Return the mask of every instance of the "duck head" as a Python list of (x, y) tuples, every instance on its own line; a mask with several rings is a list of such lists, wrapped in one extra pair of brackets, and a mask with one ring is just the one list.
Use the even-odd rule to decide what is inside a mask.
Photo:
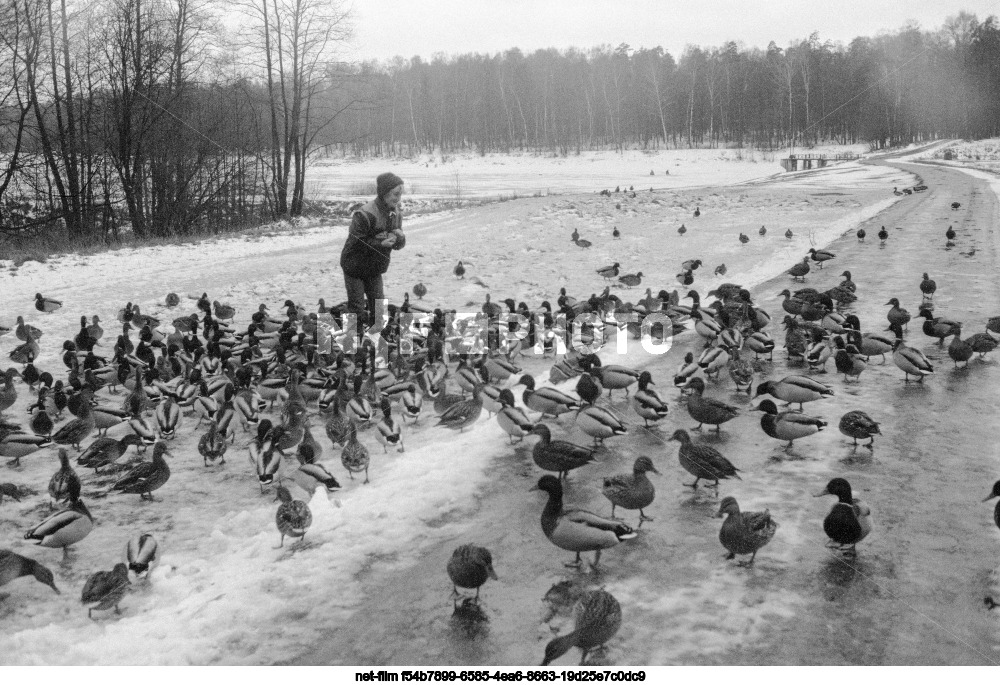
[(686, 430), (682, 429), (677, 429), (671, 436), (667, 441), (677, 441), (683, 444), (691, 443), (690, 437)]
[(557, 477), (550, 475), (544, 475), (539, 480), (535, 487), (530, 488), (530, 491), (543, 491), (555, 496), (562, 496), (562, 486)]
[(720, 507), (714, 518), (722, 518), (726, 515), (731, 514), (739, 514), (740, 510), (737, 502), (735, 498), (731, 496), (726, 496), (720, 503)]
[(697, 376), (690, 379), (683, 389), (684, 393), (682, 394), (692, 394), (703, 395), (705, 388), (705, 384), (703, 379)]
[(825, 489), (814, 494), (814, 498), (827, 495), (832, 495), (837, 496), (840, 502), (844, 502), (849, 504), (853, 502), (851, 486), (846, 479), (837, 477), (830, 480)]
[[(758, 397), (762, 395), (770, 394), (773, 395), (774, 381), (766, 381), (759, 384), (756, 392), (754, 397)], [(763, 405), (763, 402), (760, 404)]]
[(523, 374), (519, 379), (514, 385), (521, 385), (525, 386), (528, 390), (534, 390), (535, 386), (535, 382), (533, 377), (529, 374)]
[(750, 409), (750, 411), (761, 411), (767, 414), (778, 414), (778, 409), (774, 402), (768, 399), (760, 402), (757, 406)]
[(1000, 479), (994, 483), (994, 484), (991, 492), (989, 496), (982, 501), (985, 502), (997, 497), (1000, 497)]
[(899, 307), (901, 305), (900, 304), (897, 298), (893, 298), (884, 305), (885, 306), (891, 305), (895, 307)]
[(641, 473), (652, 472), (660, 475), (660, 473), (653, 464), (651, 459), (647, 456), (640, 456), (635, 460), (633, 468), (633, 473)]

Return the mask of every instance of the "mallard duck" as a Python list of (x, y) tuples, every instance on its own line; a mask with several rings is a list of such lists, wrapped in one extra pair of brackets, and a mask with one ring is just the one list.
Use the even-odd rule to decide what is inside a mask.
[(866, 232), (863, 227), (859, 228), (856, 234), (859, 243), (864, 243), (866, 236)]
[(35, 540), (37, 545), (53, 548), (62, 547), (64, 553), (64, 557), (68, 556), (68, 548), (85, 538), (93, 529), (94, 522), (92, 516), (82, 500), (76, 498), (69, 507), (61, 510), (51, 515), (37, 526), (25, 534), (24, 539), (29, 540)]
[[(982, 502), (986, 502), (992, 499), (1000, 496), (1000, 479), (994, 483), (994, 484), (990, 494)], [(1000, 528), (1000, 502), (999, 500), (994, 510), (994, 522), (997, 527)], [(2, 578), (2, 563), (0, 563), (0, 585), (3, 585)], [(0, 552), (1, 556), (4, 552)]]
[(466, 272), (466, 270), (461, 260), (460, 259), (455, 267), (454, 266), (453, 273), (456, 278), (463, 279)]
[(922, 325), (922, 332), (929, 337), (937, 338), (941, 346), (944, 339), (956, 333), (956, 330), (960, 330), (961, 323), (942, 317), (934, 317), (932, 311), (926, 307), (921, 307), (919, 311), (918, 316), (925, 319)]
[(849, 270), (845, 270), (841, 275), (844, 279), (837, 287), (846, 289), (853, 293), (856, 293), (856, 283), (852, 279), (852, 275)]
[(144, 533), (129, 540), (125, 549), (125, 561), (130, 571), (140, 578), (148, 575), (156, 563), (158, 546), (156, 541), (152, 534)]
[(31, 339), (15, 348), (8, 355), (10, 359), (16, 363), (25, 364), (32, 362), (37, 358), (40, 351), (39, 345), (35, 339)]
[(823, 523), (824, 533), (846, 554), (852, 556), (856, 555), (856, 544), (865, 538), (871, 531), (870, 509), (852, 496), (851, 487), (847, 480), (838, 477), (830, 480), (825, 489), (813, 496), (833, 495), (838, 497), (838, 502), (834, 504)]
[(845, 374), (845, 382), (852, 377), (859, 381), (860, 374), (867, 368), (866, 362), (861, 359), (861, 355), (853, 344), (849, 345), (845, 345), (843, 339), (838, 336), (834, 340), (837, 346), (837, 350), (834, 356), (835, 364), (838, 372)]
[(551, 640), (546, 646), (544, 659), (541, 665), (546, 666), (564, 654), (572, 647), (578, 647), (582, 651), (580, 665), (585, 665), (589, 651), (606, 643), (616, 634), (621, 624), (622, 617), (620, 604), (611, 594), (602, 589), (587, 591), (575, 605), (575, 619), (574, 630), (568, 634)]
[(508, 389), (503, 389), (498, 398), (502, 408), (497, 413), (497, 422), (508, 435), (512, 445), (515, 437), (521, 440), (532, 431), (534, 425), (520, 408), (516, 407), (513, 393)]
[(634, 538), (638, 535), (631, 527), (621, 521), (605, 518), (583, 510), (563, 508), (563, 489), (559, 479), (551, 475), (545, 475), (540, 478), (535, 489), (548, 493), (549, 498), (541, 516), (542, 529), (547, 538), (559, 548), (576, 553), (575, 561), (565, 565), (578, 568), (581, 564), (580, 553), (586, 551), (595, 551), (595, 559), (591, 567), (598, 567), (602, 550), (616, 545), (621, 541)]
[(716, 425), (717, 431), (721, 431), (721, 424), (733, 419), (739, 415), (739, 408), (715, 399), (704, 397), (705, 383), (701, 378), (695, 377), (690, 380), (683, 390), (689, 393), (687, 408), (690, 415), (694, 420), (698, 421), (698, 425), (695, 429), (700, 431), (702, 424)]
[(858, 439), (864, 439), (869, 438), (870, 442), (866, 445), (869, 449), (873, 449), (874, 435), (881, 435), (879, 428), (879, 424), (870, 418), (865, 412), (858, 410), (853, 410), (844, 414), (839, 423), (839, 429), (841, 433), (853, 439), (856, 447), (858, 444)]
[(159, 437), (166, 440), (172, 440), (176, 435), (176, 430), (181, 418), (181, 412), (179, 406), (171, 397), (167, 397), (157, 405), (155, 412)]
[(280, 453), (276, 448), (273, 438), (275, 432), (279, 433), (284, 429), (280, 427), (274, 428), (269, 420), (265, 419), (258, 425), (256, 437), (248, 444), (249, 457), (255, 468), (260, 490), (263, 494), (265, 485), (271, 485), (283, 465), (283, 461)]
[(835, 254), (827, 250), (817, 250), (812, 248), (808, 251), (813, 261), (819, 264), (819, 265), (822, 270), (824, 262), (836, 258)]
[(738, 470), (726, 457), (709, 445), (696, 445), (692, 442), (688, 433), (682, 429), (677, 429), (669, 440), (680, 442), (678, 457), (682, 467), (697, 478), (694, 482), (684, 485), (696, 488), (699, 480), (703, 479), (713, 481), (716, 489), (720, 480), (732, 477), (739, 479)]
[(747, 566), (753, 564), (757, 550), (765, 546), (773, 537), (779, 524), (772, 519), (768, 509), (762, 512), (741, 512), (736, 499), (729, 495), (721, 501), (716, 518), (726, 517), (720, 529), (719, 540), (729, 552), (727, 559), (734, 559), (737, 555), (752, 554), (750, 560), (739, 564)]
[(535, 462), (542, 470), (557, 472), (560, 478), (566, 478), (569, 471), (596, 461), (593, 450), (562, 440), (552, 440), (550, 428), (542, 423), (538, 423), (531, 429), (530, 434), (538, 435), (541, 439), (533, 446), (532, 455)]
[(417, 296), (418, 299), (422, 299), (424, 295), (426, 295), (428, 291), (427, 287), (421, 282), (419, 282), (413, 286), (413, 294)]
[(774, 341), (765, 331), (756, 331), (745, 338), (745, 346), (754, 352), (755, 358), (759, 358), (760, 354), (767, 354), (769, 359), (773, 359), (773, 352), (775, 345)]
[(169, 454), (166, 443), (161, 440), (155, 443), (151, 462), (142, 462), (136, 465), (113, 485), (112, 489), (127, 494), (139, 494), (141, 499), (154, 500), (152, 492), (163, 486), (170, 479), (170, 468), (162, 456)]
[(956, 238), (957, 234), (950, 224), (945, 234), (948, 241), (952, 241)]
[(140, 439), (144, 449), (147, 446), (155, 444), (157, 440), (157, 432), (155, 424), (139, 413), (135, 413), (130, 417), (128, 422), (131, 429)]
[[(296, 450), (296, 456), (300, 464), (317, 462), (322, 458), (323, 452), (323, 448), (313, 435), (310, 428), (310, 418), (306, 417), (303, 427), (303, 437)], [(304, 451), (308, 448), (308, 454)]]
[(482, 368), (488, 373), (488, 382), (497, 382), (501, 383), (507, 381), (511, 376), (521, 374), (523, 370), (508, 359), (506, 356), (498, 354), (491, 354), (485, 361)]
[(620, 263), (616, 262), (609, 266), (602, 267), (596, 270), (597, 274), (608, 280), (614, 280), (619, 274)]
[(618, 277), (618, 281), (628, 288), (630, 288), (641, 285), (643, 273), (640, 271), (634, 274), (625, 274)]
[(448, 562), (446, 569), (454, 587), (453, 595), (459, 595), (458, 587), (476, 590), (476, 600), (478, 600), (481, 586), (489, 579), (498, 580), (492, 564), (492, 555), (488, 549), (472, 544), (465, 544), (456, 548)]
[(198, 448), (199, 453), (203, 456), (203, 462), (205, 467), (209, 467), (209, 461), (220, 460), (220, 465), (225, 463), (224, 455), (228, 447), (225, 436), (218, 429), (218, 423), (214, 418), (210, 420), (208, 431), (199, 439)]
[(816, 417), (810, 417), (799, 412), (791, 411), (779, 412), (777, 406), (770, 400), (763, 400), (760, 404), (750, 411), (763, 411), (764, 414), (761, 419), (761, 427), (768, 436), (781, 440), (789, 440), (786, 449), (792, 447), (794, 440), (811, 435), (822, 430), (828, 423)]
[(336, 491), (341, 487), (339, 483), (335, 478), (323, 465), (316, 463), (303, 464), (296, 470), (287, 477), (301, 487), (311, 498), (317, 487), (322, 486), (328, 494)]
[(738, 349), (734, 348), (731, 351), (731, 358), (727, 365), (727, 369), (731, 378), (736, 386), (737, 391), (740, 391), (742, 385), (746, 384), (746, 394), (750, 394), (754, 376), (754, 368), (750, 361), (742, 359)]
[(483, 406), (481, 384), (474, 388), (472, 398), (455, 403), (448, 407), (441, 415), (437, 425), (462, 431), (473, 423), (480, 417)]
[(645, 426), (649, 427), (649, 421), (657, 422), (668, 414), (668, 406), (650, 386), (654, 384), (650, 371), (642, 371), (639, 377), (637, 391), (632, 395), (631, 404), (635, 413), (644, 419)]
[(402, 439), (400, 422), (393, 420), (391, 404), (387, 398), (383, 398), (381, 402), (382, 419), (376, 423), (376, 436), (383, 445), (385, 454), (389, 445), (394, 446), (399, 453), (405, 451)]
[(61, 594), (54, 582), (54, 575), (48, 568), (36, 561), (8, 550), (0, 550), (0, 588), (22, 576), (32, 576), (37, 580), (53, 589), (57, 594)]
[(578, 410), (575, 417), (575, 422), (583, 432), (594, 438), (595, 445), (602, 444), (605, 438), (622, 435), (627, 432), (625, 425), (613, 414), (606, 408), (589, 405)]
[(53, 444), (51, 438), (14, 431), (7, 434), (0, 438), (0, 456), (13, 458), (13, 466), (19, 466), (21, 458)]
[(784, 234), (786, 238), (787, 239), (791, 240), (793, 238), (794, 234), (792, 230), (790, 229), (786, 229), (785, 234)]
[(79, 418), (70, 421), (53, 434), (52, 443), (63, 445), (71, 445), (80, 451), (80, 443), (92, 434), (96, 427), (95, 418), (89, 401), (81, 402)]
[(296, 538), (303, 538), (312, 522), (312, 515), (307, 503), (299, 500), (294, 500), (289, 490), (280, 484), (276, 490), (276, 499), (280, 499), (282, 503), (277, 510), (275, 517), (275, 522), (281, 537), (279, 547), (283, 547), (283, 540), (285, 536)]
[(911, 317), (907, 310), (901, 307), (898, 298), (893, 298), (885, 304), (887, 305), (885, 306), (892, 305), (886, 316), (887, 320), (889, 321), (890, 325), (898, 323), (901, 327), (905, 327), (911, 319)]
[(801, 411), (804, 403), (834, 395), (833, 389), (806, 376), (793, 375), (786, 377), (779, 381), (766, 381), (758, 385), (754, 398), (765, 394), (769, 394), (776, 398), (789, 404), (798, 403)]
[(809, 257), (804, 257), (803, 261), (792, 266), (792, 267), (785, 272), (792, 276), (793, 280), (805, 280), (805, 276), (810, 272)]
[(41, 312), (52, 313), (62, 307), (62, 302), (54, 299), (45, 297), (40, 293), (36, 293), (35, 298), (35, 309)]
[(38, 401), (28, 409), (32, 413), (29, 425), (34, 434), (49, 439), (51, 435), (54, 424), (51, 417), (45, 407), (45, 402), (46, 388), (40, 388)]
[(614, 389), (624, 389), (627, 397), (629, 393), (628, 388), (638, 381), (640, 374), (638, 370), (618, 365), (610, 365), (606, 366), (592, 363), (588, 366), (583, 367), (600, 383), (601, 387), (608, 390), (610, 398)]
[(677, 369), (674, 375), (673, 382), (675, 387), (682, 388), (687, 385), (690, 380), (696, 376), (704, 376), (704, 371), (700, 366), (693, 353), (689, 351), (685, 355), (683, 360)]
[(933, 296), (936, 291), (936, 282), (930, 278), (928, 273), (922, 273), (922, 280), (919, 285), (919, 287), (924, 299), (933, 299)]
[(8, 368), (4, 373), (0, 374), (0, 378), (3, 382), (0, 388), (0, 416), (6, 410), (10, 408), (16, 402), (18, 395), (17, 391), (13, 383), (13, 378), (16, 376), (20, 377), (21, 375), (15, 368)]
[(83, 587), (81, 598), (82, 603), (91, 605), (88, 609), (88, 618), (93, 618), (92, 613), (95, 609), (101, 611), (114, 608), (116, 614), (120, 614), (119, 604), (128, 590), (131, 583), (128, 577), (128, 566), (124, 563), (117, 563), (111, 572), (98, 571), (90, 576)]
[(550, 415), (555, 417), (572, 410), (578, 409), (582, 406), (579, 400), (557, 389), (550, 387), (540, 388), (536, 390), (534, 377), (528, 374), (521, 376), (516, 385), (522, 385), (526, 387), (521, 399), (527, 408), (540, 412), (543, 416)]
[(965, 342), (969, 344), (975, 353), (979, 354), (981, 359), (988, 353), (994, 351), (998, 345), (998, 342), (990, 336), (988, 332), (983, 333), (977, 333), (968, 338)]
[(58, 457), (60, 461), (60, 467), (49, 481), (48, 490), (53, 508), (57, 504), (69, 503), (78, 499), (81, 492), (81, 481), (70, 465), (67, 451), (61, 447), (58, 451)]
[(358, 441), (357, 434), (357, 427), (355, 423), (351, 421), (348, 431), (348, 439), (343, 449), (341, 457), (342, 464), (353, 481), (353, 473), (364, 471), (366, 476), (365, 484), (369, 482), (368, 471), (370, 463), (370, 456), (367, 448)]
[(332, 402), (332, 411), (325, 424), (325, 431), (328, 437), (334, 445), (344, 445), (348, 436), (351, 420), (342, 410), (342, 400), (338, 398)]
[(826, 373), (825, 364), (833, 354), (833, 346), (831, 335), (823, 329), (815, 328), (812, 331), (812, 341), (807, 350), (806, 355), (806, 360), (810, 370), (820, 373)]
[(902, 336), (902, 331), (897, 324), (894, 324), (894, 331), (897, 336), (892, 348), (893, 352), (892, 358), (897, 367), (904, 371), (905, 379), (907, 383), (909, 375), (916, 375), (921, 383), (925, 376), (934, 374), (933, 365), (922, 352), (903, 343)]
[(36, 341), (42, 337), (43, 333), (40, 329), (29, 324), (26, 324), (22, 316), (18, 316), (16, 320), (15, 337), (23, 342)]
[(640, 510), (639, 528), (646, 521), (654, 520), (645, 515), (643, 509), (647, 507), (653, 502), (655, 495), (654, 487), (647, 477), (646, 472), (659, 473), (648, 456), (640, 456), (635, 460), (632, 473), (608, 477), (603, 480), (602, 494), (612, 503), (611, 517), (615, 518), (615, 509), (619, 506), (628, 510)]

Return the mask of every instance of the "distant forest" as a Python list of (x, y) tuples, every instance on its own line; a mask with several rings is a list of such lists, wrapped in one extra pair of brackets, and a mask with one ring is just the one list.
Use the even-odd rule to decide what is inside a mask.
[(657, 48), (609, 47), (461, 55), (346, 64), (336, 58), (351, 36), (350, 15), (337, 1), (325, 0), (7, 0), (0, 13), (0, 155), (0, 243), (54, 235), (70, 241), (117, 241), (124, 233), (140, 238), (224, 231), (308, 212), (307, 178), (311, 161), (330, 155), (387, 156), (462, 150), (567, 155), (590, 149), (705, 147), (777, 148), (823, 142), (866, 143), (877, 149), (942, 137), (980, 138), (1000, 135), (1000, 26), (994, 15), (983, 21), (963, 11), (933, 32), (910, 26), (875, 37), (858, 37), (847, 45), (822, 42), (817, 33), (784, 47), (748, 48), (733, 41), (718, 47), (689, 47), (678, 57)]

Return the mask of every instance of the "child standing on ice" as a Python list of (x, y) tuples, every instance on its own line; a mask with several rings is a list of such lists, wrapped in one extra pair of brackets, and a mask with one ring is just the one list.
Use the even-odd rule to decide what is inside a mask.
[(340, 261), (344, 274), (348, 303), (348, 312), (357, 317), (359, 332), (385, 316), (380, 303), (384, 297), (383, 276), (387, 271), (390, 263), (391, 251), (403, 249), (407, 240), (401, 229), (401, 214), (398, 207), (403, 191), (403, 179), (388, 171), (378, 176), (376, 180), (377, 196), (354, 213), (346, 242), (343, 248)]

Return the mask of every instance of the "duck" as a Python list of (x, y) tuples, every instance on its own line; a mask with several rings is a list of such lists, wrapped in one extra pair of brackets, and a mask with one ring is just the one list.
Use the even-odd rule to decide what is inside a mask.
[(84, 585), (81, 596), (82, 603), (91, 605), (88, 609), (88, 618), (93, 619), (92, 612), (96, 610), (102, 611), (114, 608), (116, 614), (120, 614), (119, 604), (131, 585), (128, 575), (128, 566), (124, 563), (117, 563), (111, 572), (100, 571), (91, 575)]
[(741, 232), (740, 232), (738, 237), (739, 241), (742, 245), (748, 244), (750, 240), (749, 236), (746, 235)]
[(750, 394), (754, 377), (754, 368), (749, 360), (742, 359), (739, 349), (733, 347), (730, 352), (731, 358), (727, 364), (727, 370), (736, 387), (737, 392), (741, 391), (741, 386), (745, 384), (747, 396)]
[(837, 336), (834, 340), (838, 348), (834, 355), (834, 360), (838, 373), (844, 373), (846, 383), (852, 376), (855, 380), (859, 380), (860, 375), (867, 367), (858, 350), (853, 344), (846, 345), (841, 337)]
[(459, 595), (458, 588), (471, 589), (476, 589), (476, 601), (478, 601), (481, 587), (488, 579), (499, 580), (493, 566), (493, 560), (491, 552), (486, 548), (473, 544), (464, 544), (455, 549), (446, 566), (446, 571), (453, 584), (453, 595)]
[(311, 497), (317, 488), (322, 486), (328, 494), (339, 490), (341, 486), (334, 476), (322, 465), (316, 462), (303, 464), (289, 475), (289, 479), (298, 485)]
[(143, 533), (130, 539), (126, 546), (125, 553), (125, 561), (129, 571), (135, 574), (139, 578), (146, 577), (156, 564), (158, 547), (157, 542), (153, 535), (148, 533)]
[(248, 444), (249, 457), (255, 468), (260, 491), (263, 495), (265, 485), (271, 485), (283, 466), (283, 461), (274, 441), (274, 433), (282, 431), (283, 427), (274, 428), (270, 420), (264, 419), (258, 424), (256, 436)]
[(766, 354), (773, 360), (773, 353), (775, 345), (774, 341), (765, 331), (756, 331), (745, 338), (744, 343), (747, 348), (754, 352), (755, 358), (759, 358), (759, 355)]
[(892, 358), (897, 367), (904, 371), (905, 381), (909, 382), (909, 375), (914, 375), (918, 377), (918, 382), (923, 382), (923, 377), (934, 374), (934, 367), (928, 359), (921, 351), (903, 344), (902, 331), (898, 324), (893, 324), (892, 328), (897, 336), (892, 349)]
[(579, 568), (581, 564), (580, 552), (595, 551), (595, 558), (591, 568), (596, 569), (599, 563), (602, 550), (610, 548), (625, 540), (637, 537), (637, 532), (622, 521), (606, 518), (584, 510), (576, 509), (563, 509), (563, 488), (559, 479), (551, 475), (543, 475), (533, 489), (548, 493), (548, 501), (541, 515), (541, 526), (544, 534), (553, 544), (562, 549), (576, 553), (575, 561), (565, 565)]
[(60, 467), (49, 481), (48, 490), (53, 508), (59, 504), (69, 503), (79, 498), (81, 491), (81, 482), (78, 476), (69, 463), (68, 451), (61, 447), (58, 451), (58, 457), (60, 461)]
[(884, 247), (889, 235), (888, 231), (883, 224), (877, 235), (880, 240), (880, 247)]
[(220, 460), (220, 465), (225, 464), (224, 455), (228, 447), (225, 434), (218, 430), (218, 423), (214, 418), (209, 421), (209, 427), (206, 433), (199, 439), (198, 446), (198, 450), (203, 458), (203, 463), (205, 467), (209, 467), (209, 461), (215, 462), (216, 460)]
[(819, 264), (819, 266), (822, 270), (824, 262), (834, 259), (837, 255), (827, 250), (817, 250), (814, 248), (810, 248), (809, 253), (813, 261)]
[(921, 307), (919, 311), (918, 316), (925, 319), (922, 325), (922, 332), (929, 337), (933, 337), (938, 339), (940, 345), (942, 345), (944, 339), (950, 336), (955, 335), (956, 331), (960, 331), (961, 323), (942, 317), (934, 317), (932, 311), (926, 307)]
[(466, 270), (461, 260), (459, 260), (453, 270), (453, 274), (454, 274), (456, 278), (463, 279), (466, 272)]
[(687, 230), (686, 226), (682, 223), (682, 224), (678, 229), (677, 231), (679, 235), (683, 237)]
[(858, 229), (856, 233), (857, 237), (859, 243), (864, 243), (866, 235), (865, 229), (863, 227)]
[(961, 361), (966, 367), (969, 361), (975, 353), (972, 345), (968, 342), (961, 339), (961, 325), (959, 324), (954, 333), (954, 336), (948, 348), (949, 357), (953, 360), (956, 369)]
[(620, 269), (620, 265), (617, 261), (611, 265), (602, 267), (596, 270), (596, 273), (606, 280), (613, 280), (619, 275)]
[(687, 404), (689, 414), (699, 424), (694, 430), (700, 430), (703, 424), (716, 425), (717, 431), (721, 431), (721, 424), (733, 419), (739, 415), (739, 408), (715, 399), (704, 397), (705, 383), (702, 378), (696, 377), (690, 380), (684, 389), (689, 393)]
[(905, 327), (911, 319), (911, 317), (907, 310), (901, 307), (898, 298), (893, 298), (885, 304), (887, 305), (885, 306), (892, 305), (892, 307), (887, 314), (887, 318), (890, 324), (891, 325), (897, 323), (902, 327)]
[(945, 234), (948, 241), (952, 241), (956, 238), (957, 234), (956, 233), (950, 224)]
[(668, 404), (659, 396), (657, 392), (648, 386), (654, 385), (651, 373), (647, 371), (641, 371), (638, 382), (638, 388), (631, 398), (631, 405), (636, 414), (643, 418), (646, 428), (650, 427), (650, 421), (657, 422), (668, 415)]
[(68, 548), (84, 539), (92, 531), (94, 524), (93, 518), (89, 510), (81, 499), (76, 499), (67, 507), (53, 514), (25, 534), (24, 539), (33, 540), (40, 546), (53, 548), (62, 547), (64, 559), (68, 556)]
[(794, 265), (785, 272), (792, 276), (793, 280), (805, 280), (805, 276), (809, 273), (810, 269), (809, 258), (805, 257), (801, 262)]
[(35, 435), (50, 439), (54, 424), (51, 417), (45, 407), (46, 397), (46, 388), (40, 388), (37, 402), (29, 407), (29, 410), (32, 414), (29, 424), (32, 431)]
[(643, 510), (651, 504), (655, 497), (655, 490), (647, 475), (648, 472), (659, 473), (648, 456), (640, 456), (634, 461), (632, 473), (608, 477), (603, 480), (602, 493), (612, 504), (611, 518), (615, 519), (615, 509), (619, 506), (630, 511), (638, 509), (640, 513), (639, 529), (644, 521), (654, 521), (645, 515)]
[(604, 439), (625, 434), (627, 430), (624, 424), (612, 412), (607, 409), (593, 405), (589, 405), (578, 410), (575, 417), (575, 423), (585, 433), (594, 438), (594, 445), (603, 444)]
[(54, 299), (45, 297), (40, 293), (36, 293), (35, 298), (35, 306), (36, 310), (46, 313), (51, 313), (56, 311), (62, 307), (62, 302)]
[(285, 486), (279, 485), (276, 490), (276, 496), (281, 502), (275, 515), (275, 522), (281, 536), (279, 548), (283, 547), (283, 541), (286, 536), (293, 538), (303, 538), (311, 524), (313, 519), (312, 514), (306, 502), (293, 499), (291, 494)]
[(16, 319), (15, 335), (17, 339), (23, 342), (37, 341), (44, 335), (42, 330), (25, 322), (23, 316), (19, 315)]
[(364, 470), (366, 478), (364, 482), (366, 485), (369, 481), (368, 471), (370, 463), (370, 456), (367, 448), (358, 441), (357, 434), (357, 425), (352, 421), (349, 426), (348, 433), (348, 439), (342, 451), (341, 458), (342, 464), (353, 481), (353, 473), (359, 473)]
[(779, 381), (765, 381), (759, 385), (754, 397), (769, 394), (774, 397), (789, 404), (798, 403), (801, 411), (805, 402), (815, 401), (834, 394), (833, 388), (805, 376), (793, 375), (786, 377)]
[(414, 285), (412, 290), (414, 295), (416, 295), (418, 299), (422, 299), (425, 294), (427, 294), (428, 290), (426, 286), (423, 282), (419, 282)]
[(21, 373), (12, 367), (0, 374), (0, 378), (3, 382), (0, 388), (0, 414), (10, 408), (17, 400), (18, 394), (13, 382), (14, 377), (21, 377)]
[(557, 472), (560, 479), (568, 477), (568, 471), (596, 462), (592, 449), (561, 440), (552, 440), (550, 427), (543, 423), (537, 423), (528, 434), (538, 435), (540, 439), (534, 446), (532, 450), (533, 461), (543, 470)]
[(820, 373), (826, 373), (825, 364), (833, 354), (832, 339), (828, 332), (823, 329), (815, 328), (812, 331), (812, 341), (807, 350), (806, 359), (810, 370)]
[(575, 646), (582, 651), (580, 665), (585, 665), (588, 653), (593, 649), (601, 646), (612, 638), (620, 628), (622, 617), (620, 604), (611, 594), (602, 589), (587, 591), (575, 605), (575, 615), (574, 630), (566, 635), (555, 638), (546, 645), (544, 659), (541, 665), (545, 667)]
[(0, 438), (0, 456), (13, 459), (13, 466), (19, 466), (21, 458), (53, 444), (51, 438), (14, 431)]
[(714, 271), (714, 275), (721, 276), (725, 276), (727, 269), (726, 265), (723, 263), (716, 267)]
[(772, 539), (779, 524), (771, 516), (769, 510), (748, 512), (741, 512), (737, 500), (731, 496), (726, 496), (721, 502), (716, 517), (725, 519), (720, 529), (719, 539), (723, 546), (729, 553), (726, 558), (730, 560), (739, 555), (751, 554), (751, 558), (745, 562), (738, 562), (742, 566), (753, 565), (756, 553)]
[[(986, 502), (996, 497), (1000, 497), (1000, 479), (994, 483), (994, 484), (990, 494), (982, 502)], [(997, 527), (1000, 528), (1000, 502), (999, 500), (994, 510), (994, 522)], [(2, 556), (0, 556), (0, 586), (4, 585), (2, 570), (3, 566), (2, 561)], [(0, 551), (0, 555), (4, 554)]]
[(477, 384), (473, 390), (473, 395), (471, 399), (464, 399), (449, 406), (440, 416), (437, 426), (442, 426), (462, 432), (464, 428), (472, 425), (480, 416), (483, 408), (482, 393), (482, 384)]
[(824, 533), (847, 555), (856, 556), (856, 544), (864, 539), (871, 532), (870, 509), (857, 499), (853, 498), (850, 484), (846, 479), (838, 477), (830, 480), (825, 489), (815, 494), (816, 497), (831, 495), (838, 497), (838, 502), (834, 504), (823, 523)]
[(761, 411), (765, 413), (761, 418), (761, 427), (768, 436), (780, 440), (788, 440), (787, 449), (793, 446), (793, 440), (812, 435), (822, 430), (828, 423), (822, 419), (805, 415), (800, 412), (791, 411), (779, 412), (774, 402), (770, 400), (763, 400), (760, 404), (750, 411)]
[(512, 392), (508, 389), (504, 389), (500, 393), (498, 400), (502, 407), (497, 413), (497, 422), (508, 436), (510, 443), (514, 444), (514, 438), (518, 438), (518, 443), (531, 432), (535, 424), (529, 420), (523, 410), (515, 406), (515, 400)]
[(638, 370), (618, 365), (611, 365), (603, 366), (594, 354), (591, 358), (581, 359), (581, 363), (585, 371), (591, 374), (603, 388), (608, 390), (610, 399), (614, 389), (624, 389), (627, 397), (629, 393), (628, 388), (637, 382), (640, 375)]
[(613, 239), (620, 239), (621, 235), (621, 233), (617, 226), (614, 226), (612, 233)]
[(618, 277), (618, 281), (628, 288), (630, 288), (641, 285), (643, 273), (640, 271), (634, 274), (626, 274)]
[(919, 285), (920, 290), (922, 293), (925, 300), (933, 299), (933, 296), (936, 291), (936, 282), (930, 278), (928, 273), (924, 272), (922, 275), (922, 280)]
[(870, 442), (864, 446), (873, 449), (874, 435), (881, 435), (879, 428), (879, 424), (863, 411), (857, 410), (853, 410), (844, 414), (841, 418), (839, 424), (839, 429), (841, 433), (853, 439), (856, 447), (858, 444), (858, 439), (870, 439)]
[(784, 234), (786, 238), (787, 239), (791, 240), (794, 236), (794, 235), (793, 231), (789, 228), (788, 230), (787, 228)]
[(10, 351), (8, 357), (16, 363), (24, 365), (34, 361), (38, 356), (40, 349), (37, 340), (31, 339)]
[(700, 209), (701, 208), (696, 206), (696, 210), (695, 210), (693, 215), (696, 219), (697, 218), (701, 215)]
[(524, 405), (530, 410), (540, 412), (543, 417), (547, 415), (555, 417), (570, 411), (580, 409), (582, 405), (579, 400), (555, 388), (549, 387), (540, 388), (536, 390), (534, 377), (529, 374), (521, 375), (516, 385), (523, 385), (525, 389), (522, 398)]
[(21, 577), (31, 576), (41, 583), (53, 589), (58, 594), (62, 594), (55, 585), (53, 572), (42, 564), (34, 560), (8, 550), (0, 549), (0, 588)]
[(388, 398), (383, 398), (381, 402), (380, 408), (382, 412), (382, 419), (376, 423), (376, 438), (383, 444), (384, 454), (390, 445), (396, 447), (398, 452), (405, 451), (402, 439), (400, 422), (394, 420), (392, 413), (391, 404)]
[(176, 436), (176, 430), (181, 418), (181, 414), (179, 406), (173, 399), (168, 396), (156, 406), (155, 415), (157, 423), (157, 427), (160, 439), (171, 440)]
[(152, 492), (163, 486), (170, 479), (170, 471), (169, 466), (164, 459), (164, 455), (169, 455), (165, 441), (157, 441), (154, 446), (151, 462), (142, 462), (133, 467), (129, 472), (112, 485), (112, 489), (127, 494), (139, 494), (141, 499), (154, 500)]
[(986, 354), (995, 350), (998, 344), (998, 342), (990, 336), (988, 332), (976, 333), (965, 341), (971, 346), (974, 352), (980, 355), (980, 359), (984, 358)]
[(80, 406), (80, 413), (79, 417), (70, 421), (61, 427), (52, 437), (52, 442), (61, 445), (71, 445), (79, 451), (81, 450), (80, 443), (92, 434), (96, 428), (95, 418), (89, 401), (83, 401)]
[(718, 489), (719, 481), (733, 477), (740, 480), (739, 471), (730, 461), (714, 448), (708, 445), (697, 445), (693, 443), (687, 431), (678, 428), (668, 440), (680, 442), (678, 458), (682, 467), (697, 478), (693, 483), (683, 484), (696, 489), (700, 479), (714, 481), (714, 487)]

